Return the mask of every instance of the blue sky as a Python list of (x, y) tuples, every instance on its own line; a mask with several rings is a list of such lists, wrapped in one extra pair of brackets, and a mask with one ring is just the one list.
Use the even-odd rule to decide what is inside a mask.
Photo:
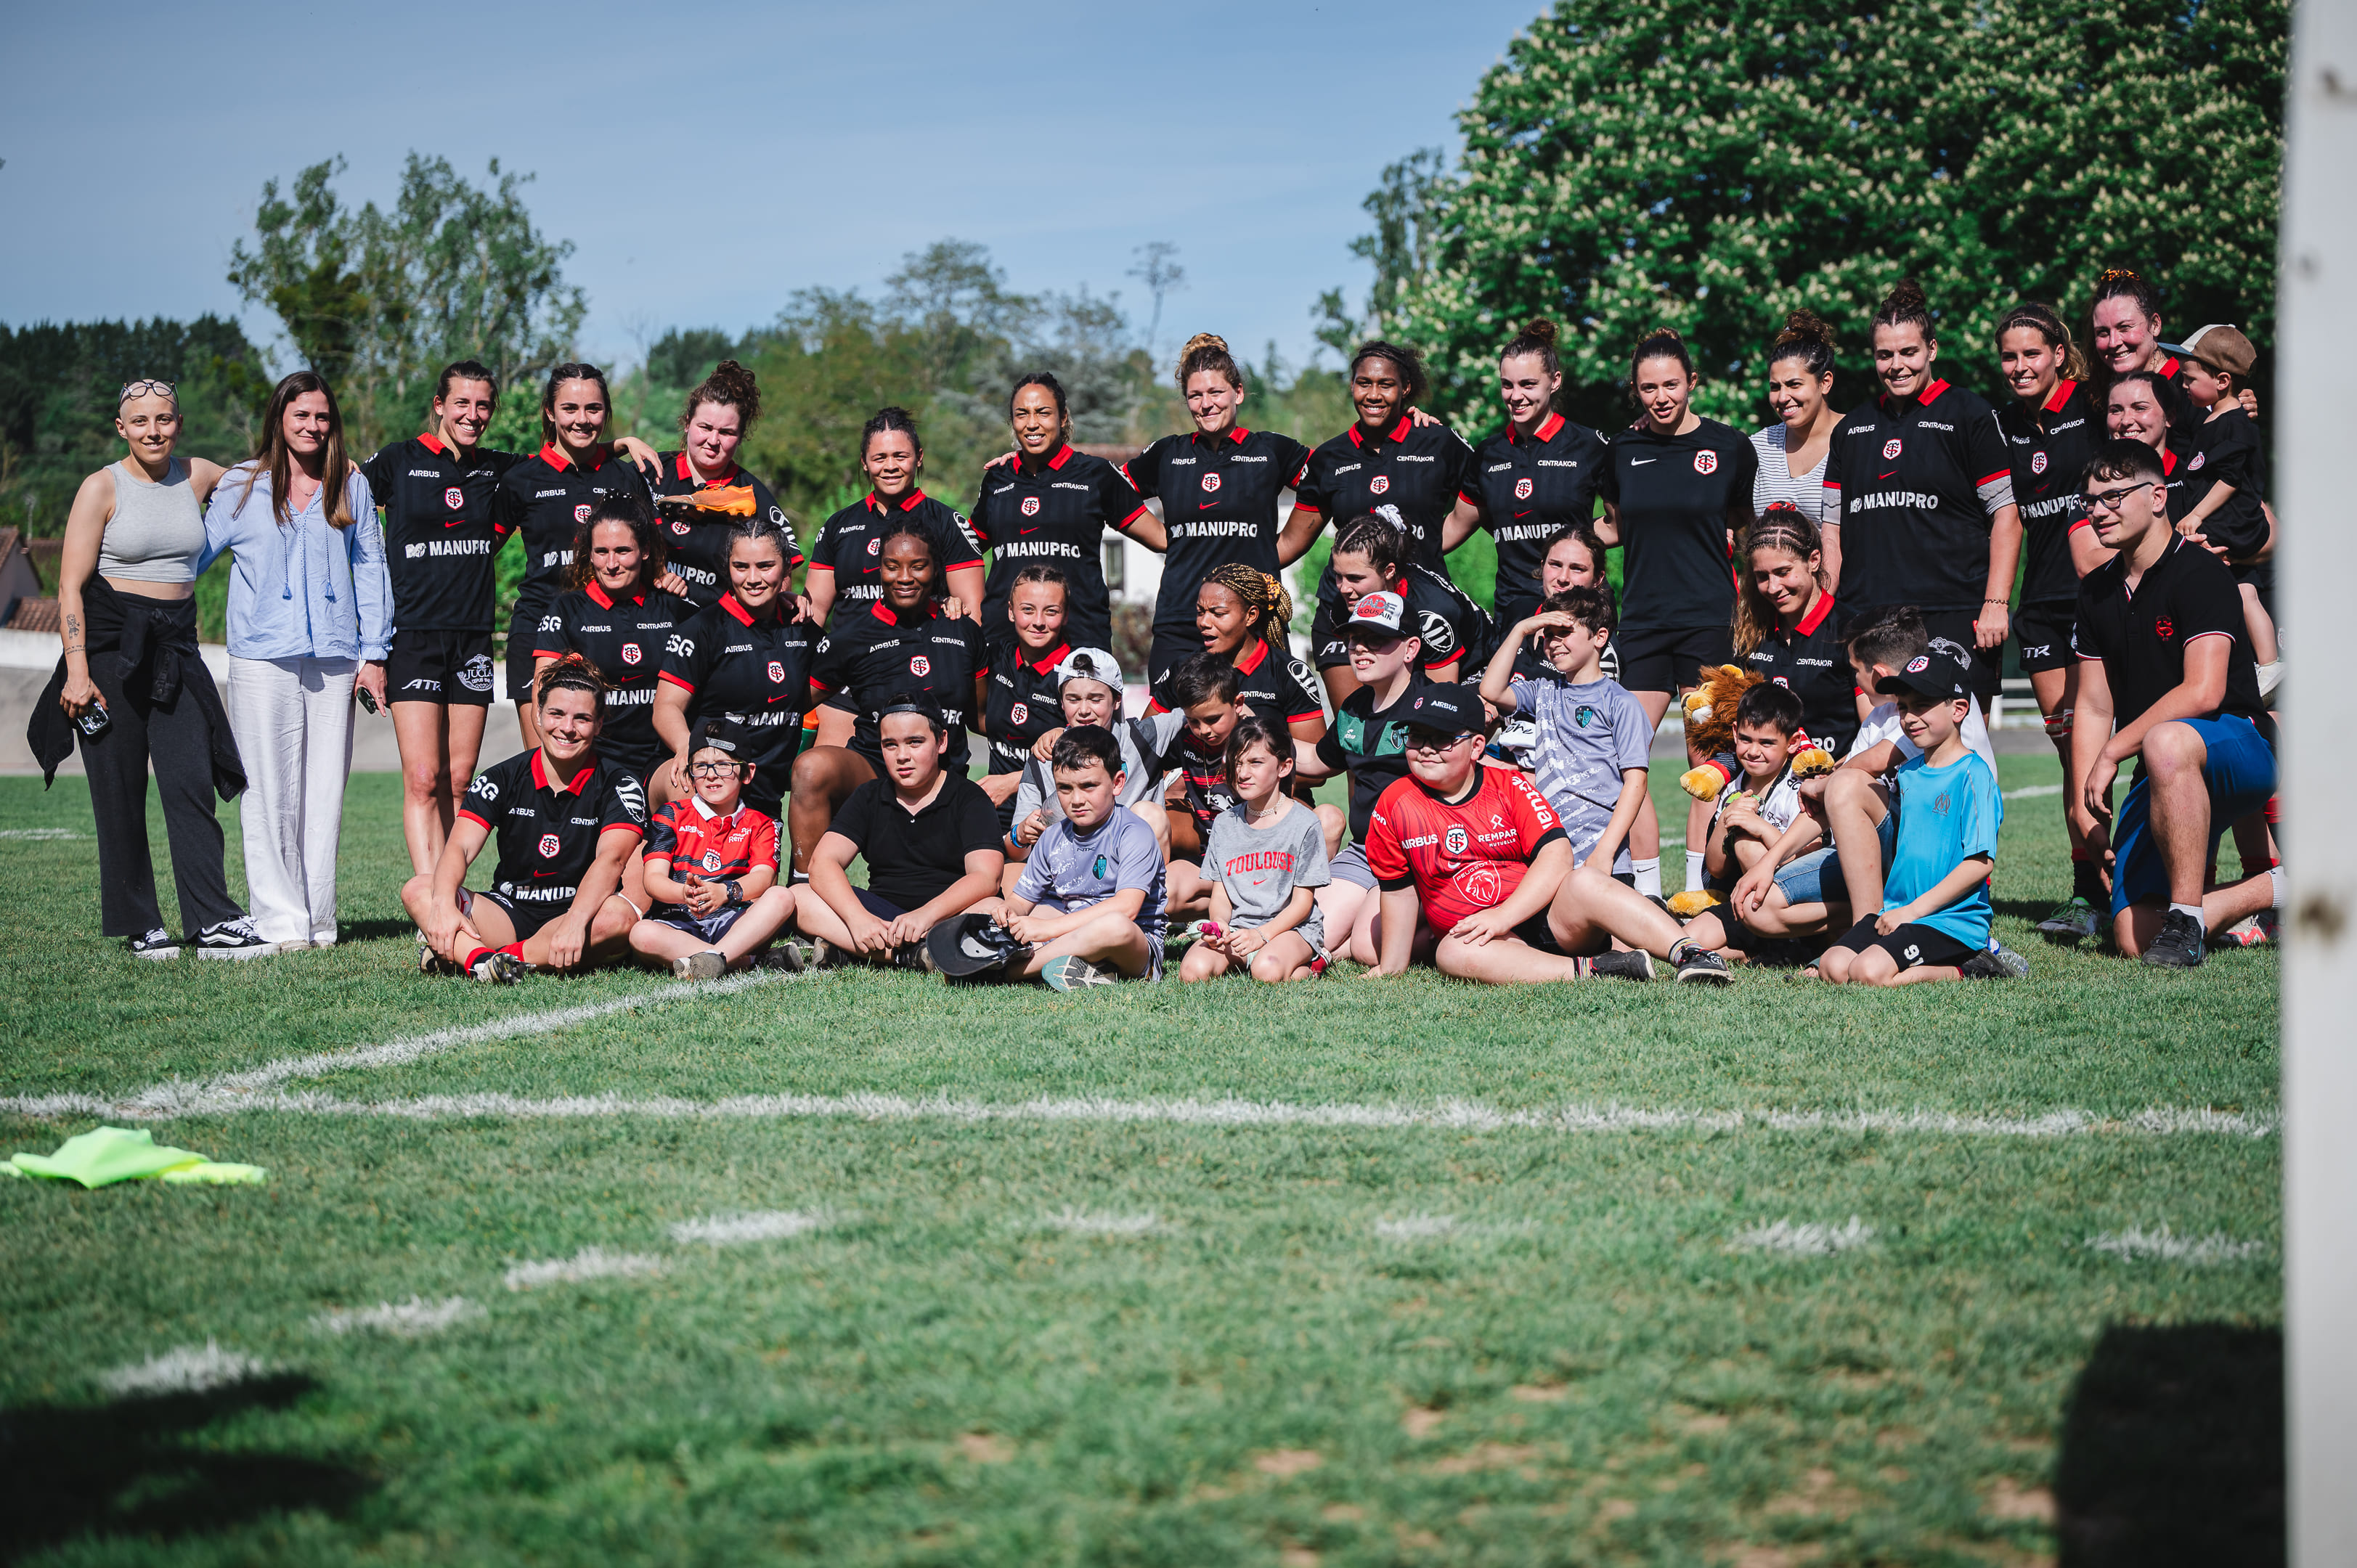
[[(985, 242), (1019, 289), (1117, 289), (1141, 332), (1151, 307), (1127, 270), (1140, 243), (1175, 241), (1189, 283), (1167, 307), (1160, 347), (1198, 328), (1220, 331), (1255, 357), (1270, 338), (1297, 364), (1313, 349), (1308, 312), (1319, 290), (1342, 284), (1358, 303), (1370, 275), (1347, 245), (1368, 227), (1359, 204), (1388, 164), (1426, 145), (1457, 145), (1454, 114), (1542, 0), (1193, 5), (701, 5), (690, 10), (585, 3), (565, 9), (493, 4), (287, 9), (253, 4), (26, 7), (11, 25), (9, 86), (0, 110), (0, 321), (238, 313), (224, 271), (266, 179), (341, 153), (347, 200), (390, 198), (407, 151), (438, 154), (477, 177), (490, 157), (537, 176), (526, 197), (544, 231), (576, 243), (567, 276), (588, 291), (585, 350), (621, 362), (669, 326), (745, 327), (769, 319), (797, 286), (877, 287), (903, 253), (945, 235)], [(267, 312), (243, 313), (257, 341), (276, 334)]]

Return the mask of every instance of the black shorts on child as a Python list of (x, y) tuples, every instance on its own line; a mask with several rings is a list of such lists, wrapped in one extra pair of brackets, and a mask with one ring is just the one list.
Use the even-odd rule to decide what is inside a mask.
[(1960, 966), (1975, 955), (1975, 950), (1930, 926), (1915, 923), (1904, 924), (1885, 936), (1877, 930), (1876, 917), (1870, 915), (1858, 922), (1833, 945), (1861, 954), (1870, 948), (1880, 948), (1895, 960), (1900, 970), (1921, 966)]

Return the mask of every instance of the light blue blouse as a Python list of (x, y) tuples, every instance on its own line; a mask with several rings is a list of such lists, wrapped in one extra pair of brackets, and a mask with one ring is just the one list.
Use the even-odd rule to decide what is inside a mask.
[(225, 551), (234, 555), (227, 607), (228, 649), (232, 657), (259, 660), (298, 658), (384, 660), (391, 636), (391, 592), (384, 542), (369, 486), (357, 468), (349, 475), (346, 494), (353, 523), (340, 530), (328, 523), (320, 494), (282, 527), (275, 519), (270, 473), (244, 464), (226, 473), (214, 489), (205, 518), (207, 542), (195, 568), (199, 575)]

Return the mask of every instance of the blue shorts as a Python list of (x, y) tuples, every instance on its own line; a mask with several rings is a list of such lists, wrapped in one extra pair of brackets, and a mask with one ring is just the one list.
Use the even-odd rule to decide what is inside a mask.
[(747, 906), (726, 906), (708, 917), (698, 917), (683, 906), (659, 904), (652, 906), (646, 918), (716, 944), (745, 912)]
[[(2223, 714), (2217, 718), (2180, 720), (2201, 736), (2208, 756), (2202, 771), (2211, 802), (2208, 856), (2213, 860), (2221, 839), (2235, 822), (2263, 808), (2277, 789), (2277, 766), (2274, 749), (2246, 717)], [(2132, 904), (2169, 902), (2169, 878), (2148, 820), (2148, 779), (2138, 772), (2115, 821), (2112, 838), (2115, 854), (2112, 908), (2115, 917)]]
[[(1775, 884), (1791, 904), (1846, 903), (1846, 891), (1836, 848), (1828, 846), (1795, 858), (1776, 872)], [(1883, 873), (1887, 874), (1893, 858), (1895, 840), (1895, 812), (1887, 811), (1878, 828)]]

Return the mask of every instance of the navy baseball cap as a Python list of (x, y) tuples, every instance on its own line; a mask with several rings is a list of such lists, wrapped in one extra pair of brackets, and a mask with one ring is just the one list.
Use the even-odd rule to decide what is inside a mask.
[(1968, 697), (1972, 671), (1969, 656), (1943, 639), (1907, 662), (1900, 671), (1876, 682), (1878, 693), (1891, 695), (1910, 692), (1937, 699)]
[(1406, 726), (1454, 736), (1487, 733), (1487, 714), (1476, 691), (1455, 682), (1426, 682), (1418, 687), (1401, 717)]

